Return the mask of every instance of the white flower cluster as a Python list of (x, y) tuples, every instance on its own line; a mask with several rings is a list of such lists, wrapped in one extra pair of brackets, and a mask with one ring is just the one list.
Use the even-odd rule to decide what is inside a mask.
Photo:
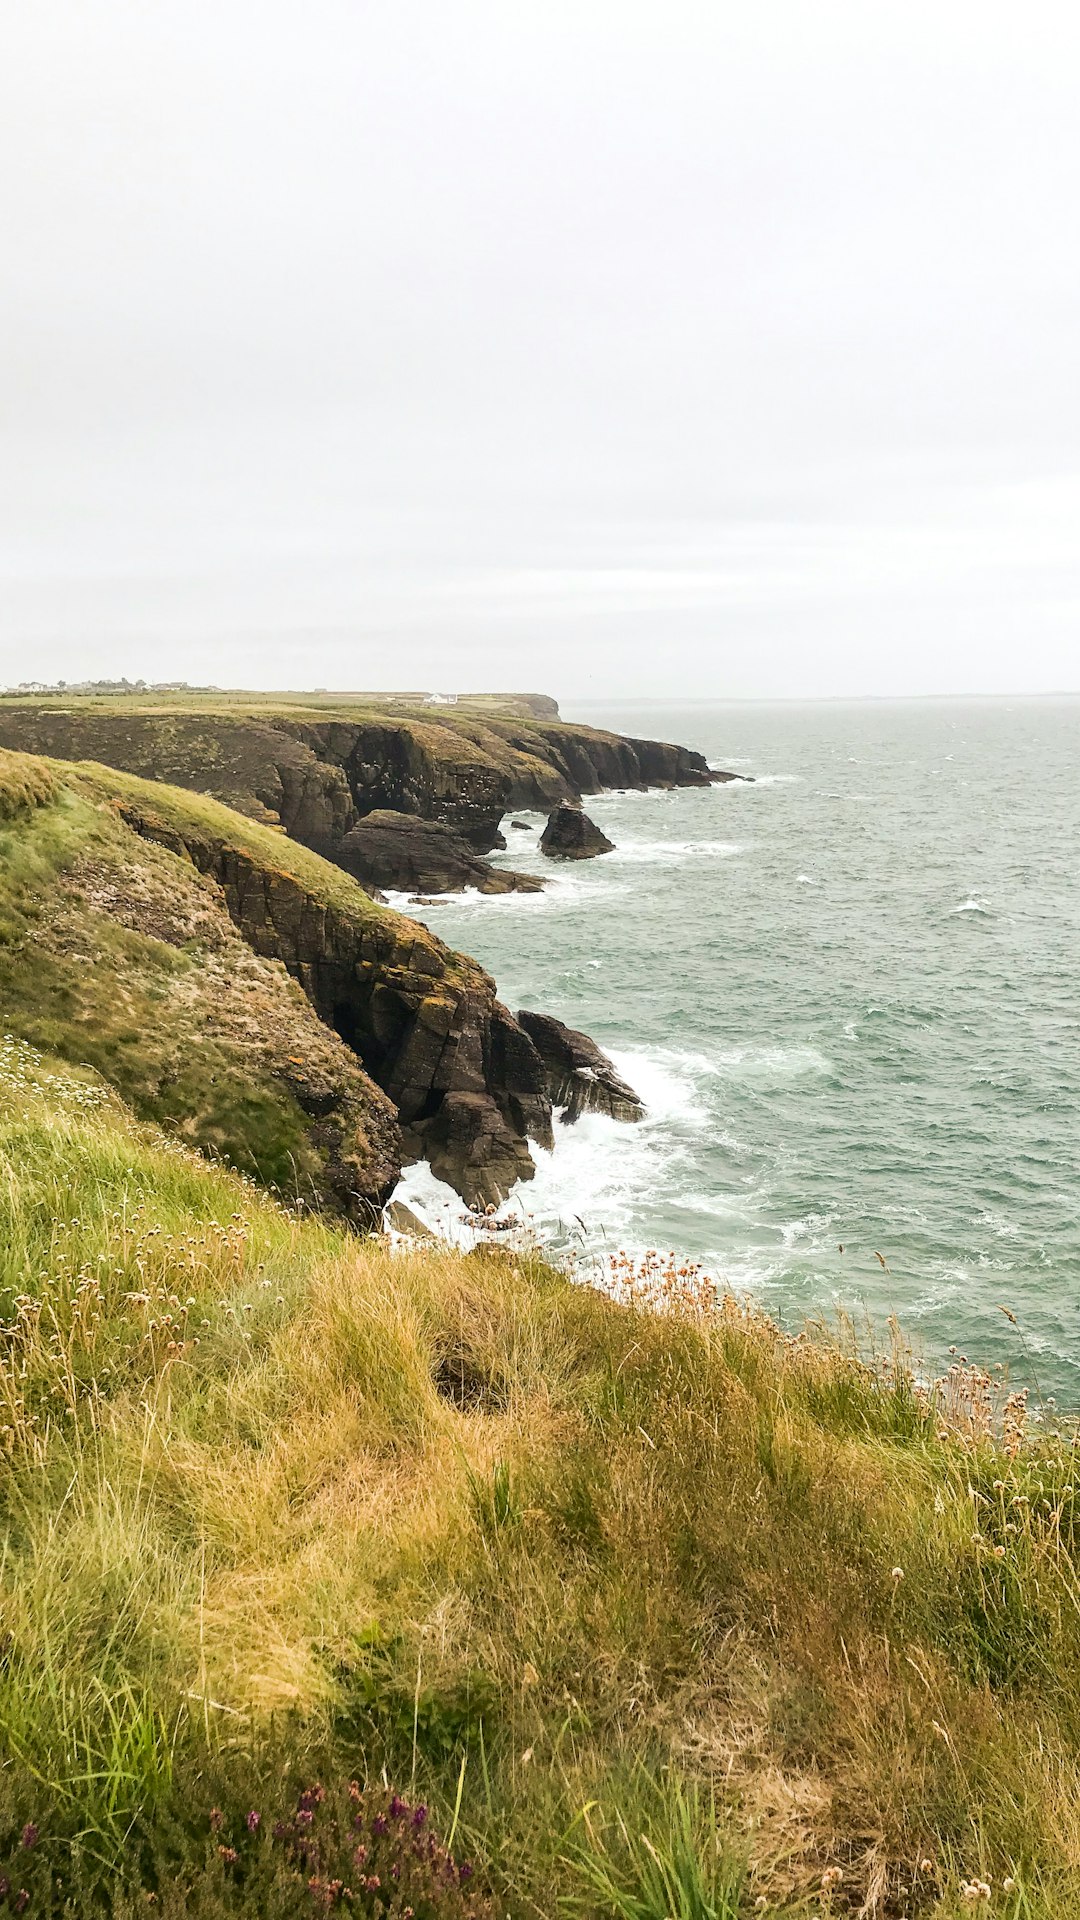
[(112, 1096), (104, 1085), (80, 1079), (74, 1075), (57, 1073), (44, 1068), (42, 1053), (28, 1043), (9, 1035), (0, 1037), (0, 1092), (14, 1096), (43, 1095), (71, 1110), (93, 1111), (109, 1104)]

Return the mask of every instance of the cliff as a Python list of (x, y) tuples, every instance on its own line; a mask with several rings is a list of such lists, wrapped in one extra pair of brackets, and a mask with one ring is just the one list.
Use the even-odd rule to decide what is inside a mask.
[(288, 835), (333, 860), (357, 822), (375, 810), (415, 816), (450, 825), (482, 854), (498, 844), (502, 815), (517, 807), (550, 811), (561, 800), (609, 789), (704, 785), (734, 776), (712, 773), (702, 755), (671, 743), (627, 737), (562, 721), (544, 696), (470, 701), (449, 708), (349, 697), (238, 694), (177, 699), (0, 699), (0, 746), (63, 759), (92, 759), (128, 772), (210, 794), (254, 819), (282, 827)]
[(93, 1063), (143, 1115), (172, 1123), (188, 1138), (285, 1191), (298, 1189), (318, 1204), (363, 1217), (387, 1197), (405, 1159), (422, 1156), (472, 1204), (496, 1202), (534, 1170), (527, 1141), (552, 1144), (549, 1073), (530, 1037), (497, 998), (492, 978), (419, 924), (378, 904), (347, 874), (301, 846), (208, 798), (92, 764), (43, 763), (2, 754), (13, 815), (4, 867), (0, 1005), (7, 1031), (68, 1058)]

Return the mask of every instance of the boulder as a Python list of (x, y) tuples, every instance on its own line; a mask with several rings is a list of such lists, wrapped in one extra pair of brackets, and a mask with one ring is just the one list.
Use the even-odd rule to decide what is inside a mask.
[(386, 1230), (417, 1239), (432, 1240), (438, 1238), (415, 1211), (400, 1199), (392, 1199), (383, 1210), (383, 1223)]
[(571, 860), (587, 859), (614, 850), (614, 845), (580, 807), (570, 802), (563, 801), (552, 811), (540, 840), (541, 851), (548, 857)]
[(600, 1112), (620, 1121), (637, 1122), (644, 1116), (644, 1105), (632, 1088), (621, 1078), (610, 1059), (587, 1035), (572, 1029), (552, 1016), (524, 1010), (518, 1012), (517, 1023), (532, 1042), (543, 1063), (552, 1106), (563, 1109), (563, 1123), (573, 1124), (583, 1112)]
[(514, 830), (523, 831), (527, 832), (531, 830), (527, 822), (515, 819), (510, 822), (510, 827)]
[(513, 891), (534, 892), (542, 890), (542, 879), (491, 866), (458, 831), (444, 823), (390, 810), (376, 810), (361, 818), (339, 842), (335, 860), (367, 888), (391, 889), (426, 894), (456, 892), (472, 887), (487, 895)]
[(447, 1092), (435, 1116), (418, 1127), (433, 1174), (454, 1187), (474, 1209), (500, 1204), (519, 1180), (532, 1178), (535, 1169), (526, 1139), (513, 1128), (495, 1100), (485, 1092)]

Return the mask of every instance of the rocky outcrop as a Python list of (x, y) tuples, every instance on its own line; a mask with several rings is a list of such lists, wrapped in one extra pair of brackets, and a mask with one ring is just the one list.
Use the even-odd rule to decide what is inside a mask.
[(4, 1030), (101, 1075), (141, 1119), (156, 1122), (174, 1137), (240, 1170), (293, 1205), (337, 1215), (366, 1230), (373, 1226), (400, 1176), (404, 1143), (394, 1106), (281, 965), (253, 950), (230, 917), (218, 887), (190, 862), (128, 830), (121, 820), (55, 781), (58, 797), (45, 863), (33, 821), (23, 818), (7, 832), (29, 855), (6, 871), (23, 875), (14, 897), (0, 876), (0, 910), (5, 936), (0, 948), (0, 1007)]
[(563, 1109), (562, 1120), (571, 1125), (585, 1112), (598, 1112), (623, 1122), (638, 1122), (644, 1115), (644, 1106), (637, 1094), (620, 1076), (609, 1058), (590, 1038), (548, 1015), (522, 1010), (517, 1015), (518, 1023), (533, 1043), (544, 1064), (547, 1085), (553, 1106)]
[(364, 816), (338, 843), (336, 862), (367, 887), (436, 895), (471, 888), (488, 895), (517, 891), (538, 892), (545, 883), (538, 877), (491, 866), (462, 836), (444, 823), (382, 809)]
[(549, 811), (561, 801), (610, 788), (701, 786), (736, 776), (711, 772), (702, 755), (674, 744), (627, 737), (562, 721), (544, 696), (466, 701), (447, 709), (394, 698), (242, 695), (177, 698), (174, 705), (133, 700), (0, 701), (0, 746), (77, 760), (88, 759), (209, 794), (337, 862), (343, 843), (361, 818), (387, 810), (442, 823), (462, 835), (477, 854), (500, 845), (500, 819), (515, 807)]
[(204, 819), (157, 807), (153, 786), (128, 782), (119, 806), (124, 818), (139, 834), (188, 858), (219, 885), (229, 913), (257, 954), (283, 961), (323, 1020), (346, 1042), (394, 1104), (404, 1129), (407, 1156), (422, 1156), (474, 1206), (497, 1202), (534, 1171), (527, 1141), (551, 1146), (551, 1105), (545, 1068), (530, 1038), (497, 999), (493, 981), (477, 964), (452, 951), (420, 924), (377, 906), (356, 890), (338, 897), (307, 875), (300, 851), (294, 864), (268, 860), (255, 833), (246, 841), (229, 830), (229, 814), (216, 808), (217, 832)]
[(568, 802), (563, 802), (551, 813), (540, 840), (540, 848), (547, 858), (569, 860), (588, 859), (615, 850), (614, 845), (580, 807)]

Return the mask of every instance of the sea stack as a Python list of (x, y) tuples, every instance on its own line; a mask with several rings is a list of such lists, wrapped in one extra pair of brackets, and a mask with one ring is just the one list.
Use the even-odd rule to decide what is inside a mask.
[(540, 849), (547, 857), (574, 860), (586, 859), (615, 850), (614, 845), (577, 804), (563, 800), (552, 812), (540, 840)]

